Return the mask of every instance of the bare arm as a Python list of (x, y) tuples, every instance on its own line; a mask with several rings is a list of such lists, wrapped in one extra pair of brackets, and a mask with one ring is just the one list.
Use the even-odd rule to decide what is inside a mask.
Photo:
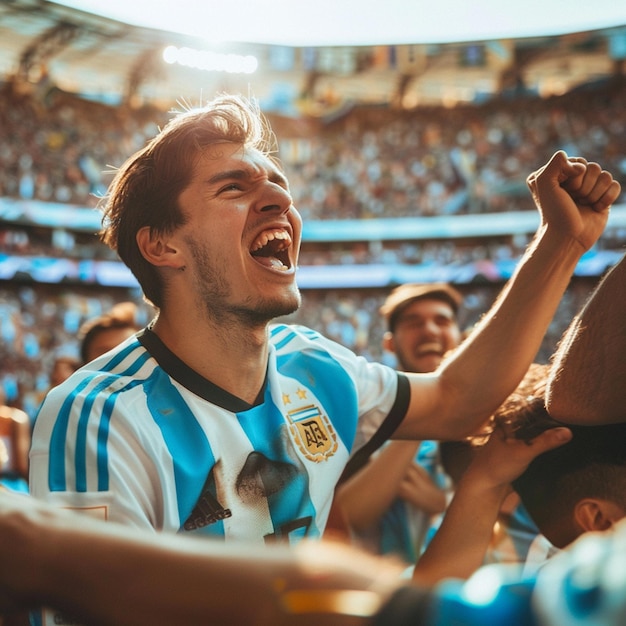
[(608, 215), (608, 209), (619, 195), (620, 185), (598, 165), (579, 158), (569, 158), (562, 152), (557, 152), (549, 163), (528, 178), (528, 183), (541, 215), (541, 223), (537, 233), (518, 267), (493, 306), (470, 336), (436, 372), (431, 374), (409, 374), (411, 382), (411, 400), (407, 416), (394, 435), (398, 438), (441, 439), (461, 438), (476, 429), (514, 389), (535, 357), (545, 333), (580, 258), (595, 242), (604, 229)]
[(363, 530), (378, 522), (395, 498), (400, 497), (429, 513), (441, 512), (445, 507), (445, 494), (432, 481), (429, 476), (420, 473), (420, 468), (414, 468), (414, 459), (420, 444), (415, 442), (393, 441), (388, 444), (358, 472), (339, 487), (336, 494), (336, 501), (341, 508), (348, 524), (356, 530)]
[[(298, 625), (355, 626), (366, 623), (366, 615), (373, 613), (392, 590), (400, 584), (401, 565), (365, 554), (347, 545), (323, 542), (303, 542), (296, 547), (223, 543), (163, 534), (146, 535), (130, 528), (55, 509), (28, 497), (2, 492), (0, 496), (0, 612), (43, 605), (57, 608), (85, 623), (126, 625), (147, 624), (154, 626), (224, 624), (235, 626), (259, 625), (284, 626)], [(332, 611), (344, 610), (354, 615), (339, 615)]]
[(445, 578), (467, 578), (481, 566), (492, 535), (501, 505), (511, 489), (511, 482), (523, 472), (531, 461), (541, 453), (566, 443), (571, 437), (571, 431), (566, 428), (553, 428), (540, 434), (529, 443), (513, 438), (505, 438), (499, 428), (492, 434), (488, 443), (476, 453), (476, 457), (463, 475), (438, 531), (415, 566), (413, 580), (416, 584), (430, 586)]
[(31, 440), (30, 425), (29, 419), (26, 413), (19, 409), (5, 405), (0, 405), (0, 426), (4, 426), (4, 429), (10, 433), (10, 441), (13, 449), (12, 454), (13, 470), (23, 478), (28, 480), (28, 457)]
[(597, 424), (623, 422), (626, 413), (626, 255), (601, 281), (581, 312), (566, 331), (555, 354), (547, 389), (547, 408), (555, 419), (574, 424)]

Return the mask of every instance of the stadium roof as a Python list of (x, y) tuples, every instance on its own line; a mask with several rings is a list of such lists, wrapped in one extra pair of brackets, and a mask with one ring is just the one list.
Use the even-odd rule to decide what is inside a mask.
[(501, 0), (375, 0), (239, 0), (235, 2), (220, 0), (175, 0), (56, 0), (62, 4), (131, 24), (206, 38), (213, 41), (230, 41), (298, 46), (314, 46), (437, 43), (553, 35), (596, 29), (626, 24), (626, 4), (621, 0), (527, 0), (520, 2)]
[[(354, 103), (415, 106), (481, 101), (518, 85), (544, 96), (563, 93), (579, 85), (611, 76), (626, 58), (626, 3), (622, 0), (569, 0), (564, 11), (564, 0), (527, 0), (520, 2), (481, 0), (384, 0), (241, 0), (235, 3), (222, 0), (7, 0), (0, 2), (0, 80), (44, 90), (48, 86), (115, 105), (125, 101), (138, 106), (148, 102), (171, 109), (180, 101), (193, 104), (221, 91), (252, 93), (266, 110), (288, 114), (333, 115)], [(255, 63), (256, 71), (235, 73), (218, 64), (234, 58)], [(167, 50), (174, 50), (177, 57), (165, 59)]]

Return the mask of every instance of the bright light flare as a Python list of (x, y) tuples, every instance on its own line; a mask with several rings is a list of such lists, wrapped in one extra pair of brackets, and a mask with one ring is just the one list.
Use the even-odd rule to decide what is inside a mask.
[(205, 50), (199, 50), (187, 47), (167, 46), (163, 52), (163, 60), (169, 64), (178, 64), (187, 67), (208, 71), (218, 71), (230, 73), (239, 73), (250, 74), (255, 72), (258, 67), (258, 62), (257, 58), (251, 55), (223, 54)]

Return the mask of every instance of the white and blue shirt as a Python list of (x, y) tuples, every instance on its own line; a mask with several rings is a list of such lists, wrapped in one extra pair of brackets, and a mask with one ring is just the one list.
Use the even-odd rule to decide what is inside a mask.
[(324, 532), (335, 487), (349, 459), (357, 452), (367, 456), (395, 430), (407, 411), (410, 391), (407, 379), (389, 367), (369, 362), (308, 328), (278, 324), (271, 329), (269, 359), (265, 387), (258, 401), (252, 406), (211, 383), (184, 364), (148, 328), (76, 372), (46, 397), (37, 416), (33, 436), (30, 485), (32, 495), (62, 507), (79, 509), (102, 518), (144, 528), (256, 542), (319, 536)]

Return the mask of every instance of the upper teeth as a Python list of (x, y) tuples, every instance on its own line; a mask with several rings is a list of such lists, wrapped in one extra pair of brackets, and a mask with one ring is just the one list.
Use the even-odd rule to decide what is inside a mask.
[(290, 234), (283, 230), (275, 230), (273, 231), (267, 231), (261, 234), (261, 236), (257, 239), (253, 245), (252, 250), (255, 251), (259, 250), (267, 245), (269, 241), (276, 240), (281, 240), (286, 243), (280, 247), (284, 249), (291, 244), (291, 239)]
[(436, 352), (440, 353), (444, 351), (442, 347), (439, 343), (433, 342), (425, 343), (420, 345), (417, 350), (418, 354), (423, 354), (429, 352)]

